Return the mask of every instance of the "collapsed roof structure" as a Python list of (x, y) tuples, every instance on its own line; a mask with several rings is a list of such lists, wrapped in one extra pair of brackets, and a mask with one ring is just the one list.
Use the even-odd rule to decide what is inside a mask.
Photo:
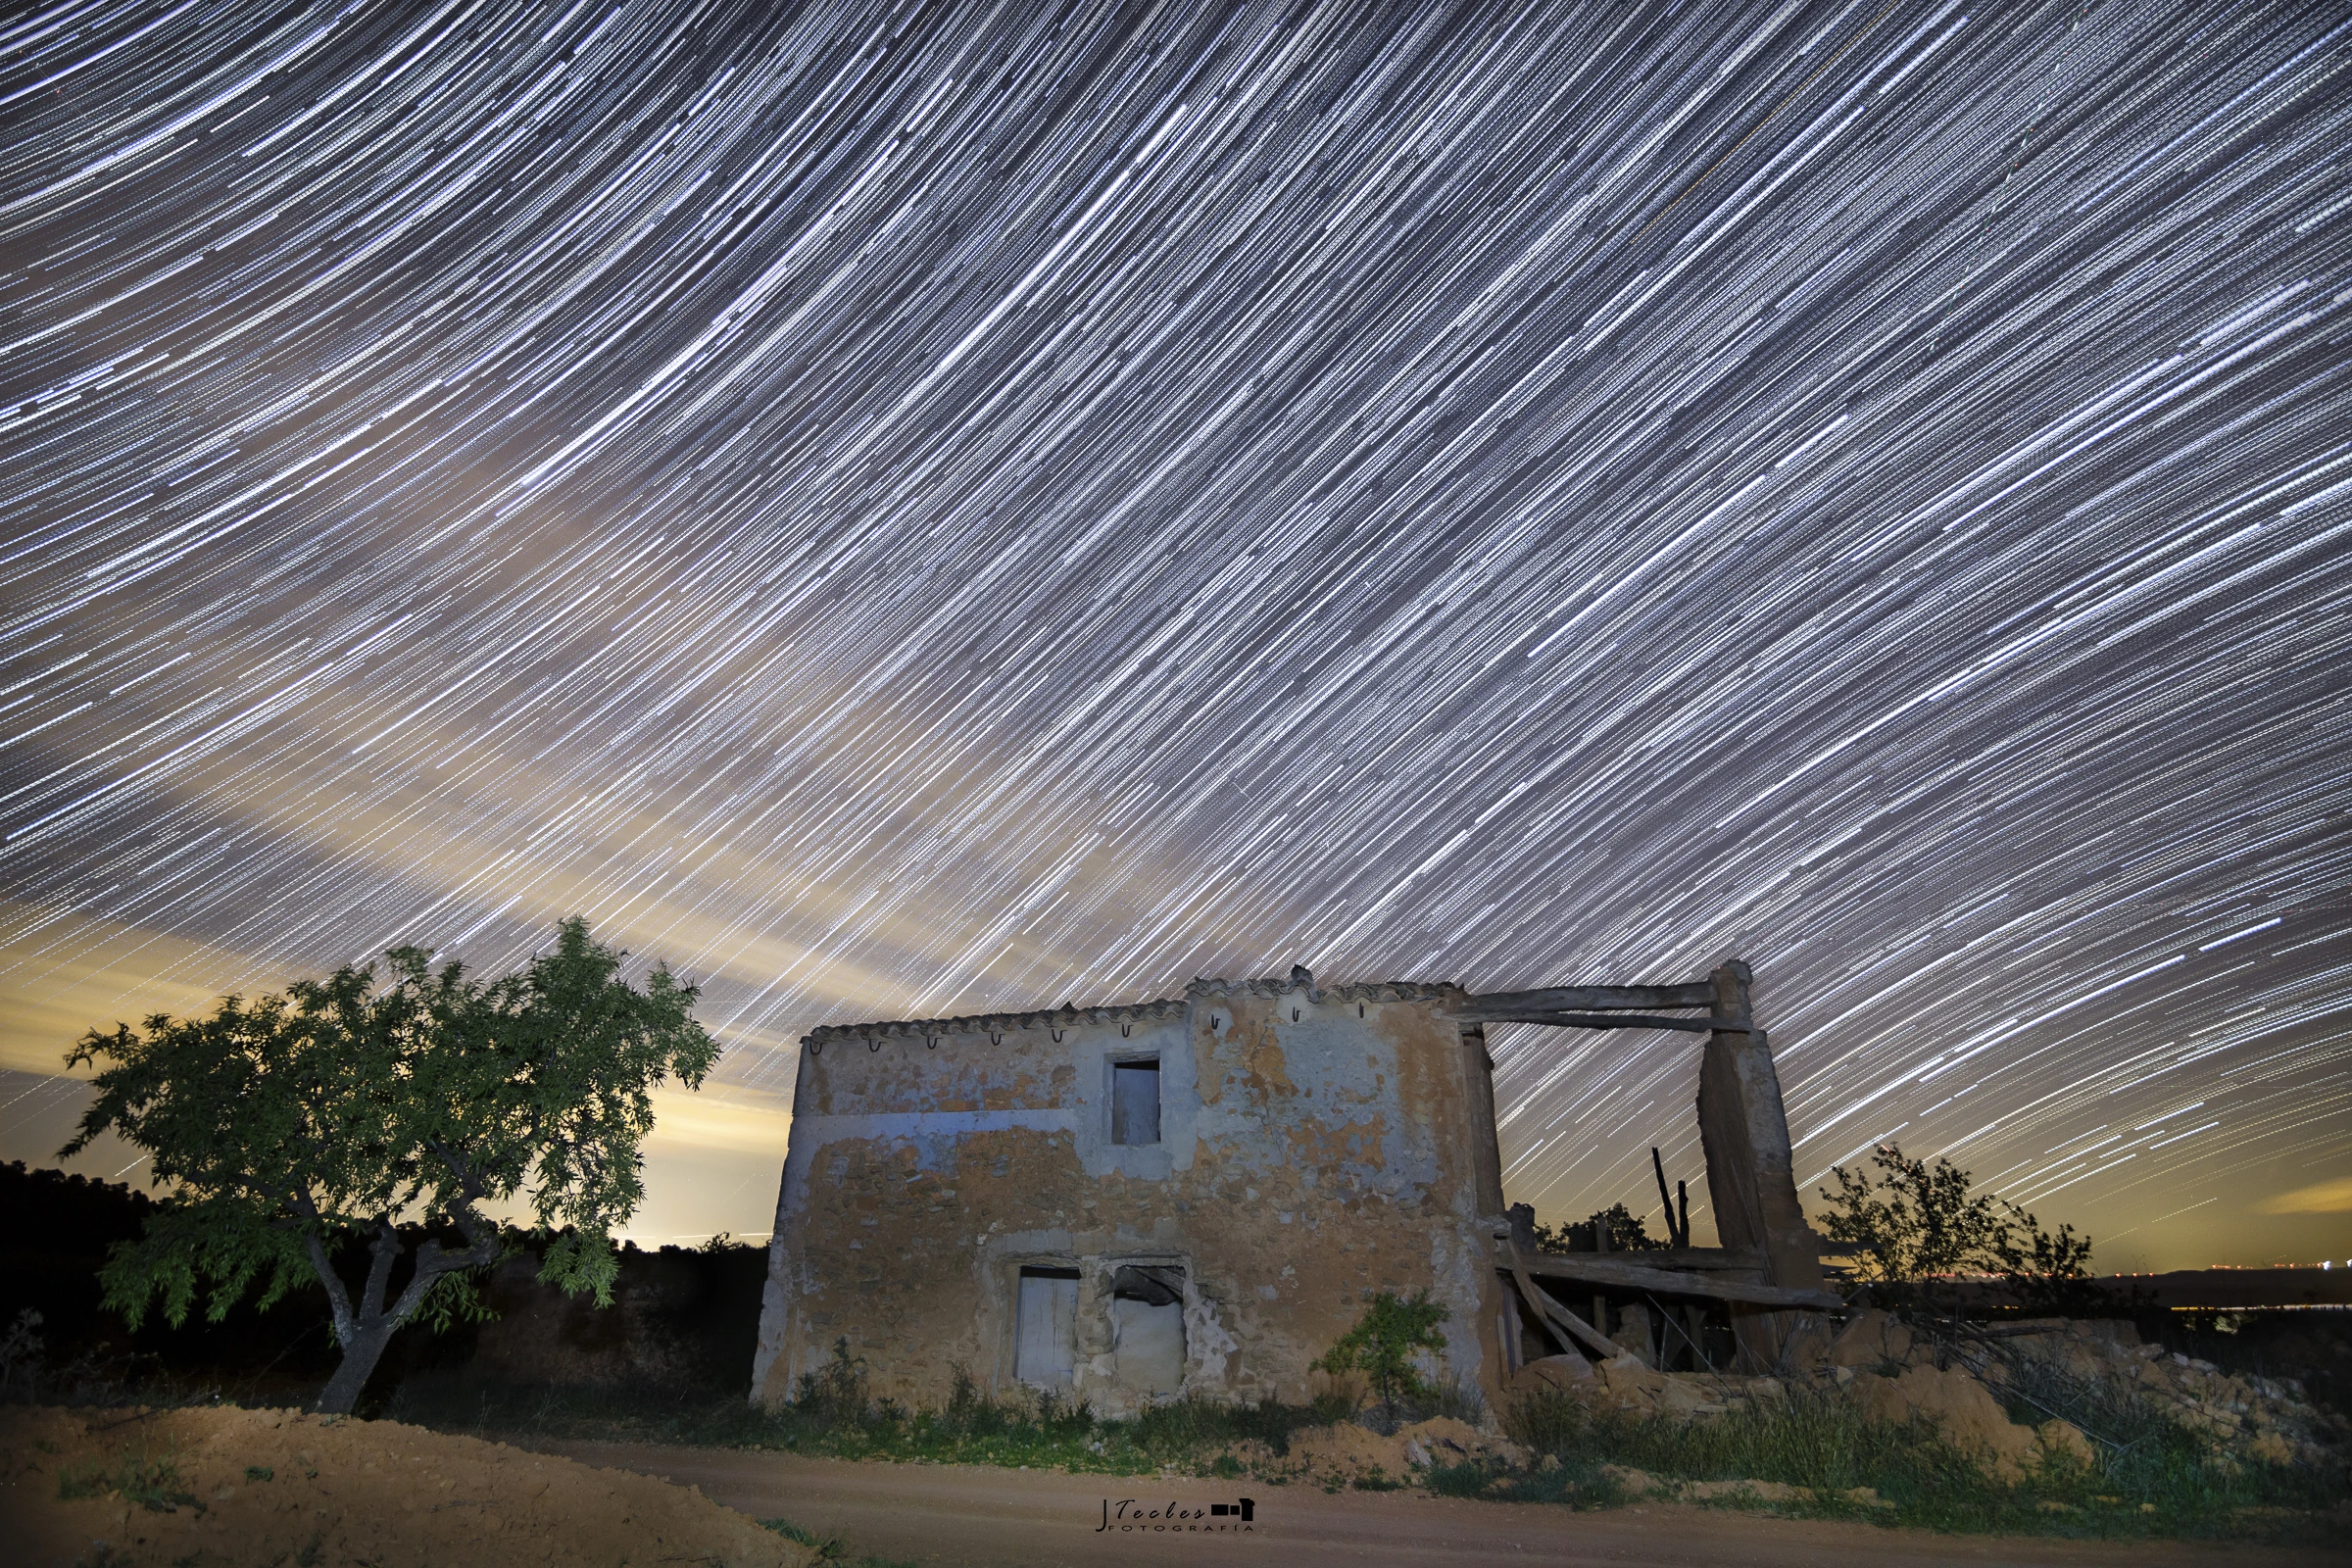
[[(1655, 1362), (1769, 1367), (1803, 1309), (1835, 1306), (1793, 1187), (1787, 1123), (1767, 1039), (1752, 1017), (1748, 967), (1733, 960), (1693, 985), (1574, 987), (1476, 996), (1456, 985), (1393, 982), (1321, 988), (1303, 967), (1284, 979), (1193, 982), (1182, 998), (1125, 1005), (817, 1028), (804, 1039), (753, 1380), (755, 1401), (779, 1404), (840, 1354), (862, 1362), (876, 1394), (921, 1405), (946, 1399), (960, 1377), (993, 1394), (1027, 1384), (1118, 1415), (1184, 1393), (1237, 1400), (1307, 1398), (1315, 1362), (1356, 1320), (1370, 1292), (1426, 1293), (1447, 1311), (1442, 1374), (1494, 1397), (1523, 1361), (1548, 1353), (1639, 1354)], [(1669, 1203), (1670, 1249), (1610, 1256), (1536, 1251), (1531, 1210), (1505, 1206), (1485, 1027), (1504, 1022), (1582, 1028), (1661, 1028), (1704, 1034), (1696, 1105), (1719, 1247), (1693, 1248)]]

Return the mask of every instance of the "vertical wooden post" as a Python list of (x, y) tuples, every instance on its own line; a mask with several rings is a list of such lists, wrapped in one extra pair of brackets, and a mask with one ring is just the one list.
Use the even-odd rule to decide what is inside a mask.
[(1668, 1234), (1669, 1246), (1676, 1248), (1687, 1248), (1690, 1243), (1677, 1224), (1673, 1199), (1663, 1172), (1662, 1159), (1659, 1151), (1654, 1145), (1651, 1149), (1653, 1168), (1663, 1207), (1663, 1224)]
[[(1592, 1322), (1596, 1331), (1605, 1337), (1610, 1333), (1606, 1295), (1596, 1291), (1592, 1297)], [(1611, 1250), (1611, 1247), (1606, 1211), (1595, 1212), (1592, 1220), (1596, 1251), (1604, 1254)]]
[[(1711, 1030), (1701, 1070), (1697, 1105), (1706, 1173), (1721, 1245), (1762, 1253), (1764, 1282), (1787, 1288), (1820, 1290), (1822, 1281), (1817, 1250), (1793, 1187), (1790, 1142), (1777, 1077), (1764, 1032), (1753, 1021), (1750, 992), (1752, 973), (1737, 958), (1712, 971)], [(1785, 1337), (1795, 1328), (1791, 1315), (1733, 1303), (1732, 1316), (1742, 1371), (1764, 1372), (1776, 1365)]]
[[(1499, 1155), (1497, 1120), (1493, 1086), (1494, 1063), (1488, 1050), (1483, 1024), (1464, 1024), (1460, 1032), (1469, 1145), (1481, 1217), (1502, 1216), (1506, 1213)], [(1533, 1251), (1532, 1237), (1527, 1250)]]

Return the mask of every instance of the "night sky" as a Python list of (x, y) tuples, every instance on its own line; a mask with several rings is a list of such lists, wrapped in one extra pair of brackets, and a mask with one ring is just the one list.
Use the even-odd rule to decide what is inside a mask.
[[(799, 1035), (817, 1023), (1167, 997), (1196, 975), (1457, 980), (1475, 990), (1692, 978), (1731, 954), (1754, 963), (1806, 1183), (1888, 1137), (2092, 1234), (2109, 1268), (2352, 1254), (2352, 22), (2340, 3), (1086, 6), (662, 3), (322, 5), (164, 1), (49, 6), (0, 24), (0, 1157), (47, 1158), (86, 1097), (52, 1071), (84, 1026), (266, 988), (412, 941), (500, 971), (568, 914), (699, 981), (729, 1056), (704, 1096), (664, 1099), (641, 1241), (767, 1230)], [(1497, 1030), (1507, 1186), (1548, 1217), (1655, 1202), (1647, 1148), (1697, 1187), (1692, 1035)]]

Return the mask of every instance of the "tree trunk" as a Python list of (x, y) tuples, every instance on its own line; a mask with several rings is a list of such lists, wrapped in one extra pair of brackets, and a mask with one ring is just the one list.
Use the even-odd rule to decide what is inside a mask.
[(389, 1315), (378, 1315), (365, 1325), (357, 1326), (349, 1342), (345, 1345), (341, 1361), (313, 1407), (318, 1413), (345, 1414), (351, 1413), (398, 1325)]

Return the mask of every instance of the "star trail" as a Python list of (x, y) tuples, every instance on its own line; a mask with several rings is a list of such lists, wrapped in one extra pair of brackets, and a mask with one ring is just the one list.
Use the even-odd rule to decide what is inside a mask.
[[(1690, 978), (1735, 953), (1755, 963), (1805, 1183), (1889, 1137), (2094, 1235), (2109, 1267), (2340, 1255), (2352, 1172), (2352, 21), (2334, 4), (1236, 5), (259, 4), (51, 4), (0, 25), (0, 1154), (45, 1161), (82, 1102), (60, 1059), (86, 1025), (263, 988), (411, 941), (499, 970), (568, 914), (700, 981), (729, 1057), (700, 1102), (666, 1101), (642, 1235), (765, 1231), (799, 1035), (818, 1023), (1173, 996), (1195, 974), (1458, 980), (1474, 989)], [(1515, 1029), (1495, 1035), (1508, 1189), (1550, 1216), (1645, 1200), (1648, 1146), (1696, 1179), (1690, 1036)]]

